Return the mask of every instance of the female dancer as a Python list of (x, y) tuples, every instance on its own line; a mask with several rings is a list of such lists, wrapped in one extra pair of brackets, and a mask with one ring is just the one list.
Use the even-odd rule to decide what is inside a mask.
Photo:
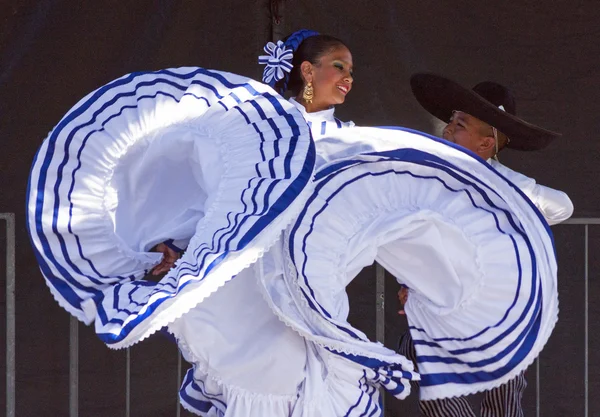
[[(352, 362), (311, 341), (307, 342), (294, 328), (286, 326), (271, 310), (260, 287), (260, 280), (266, 273), (264, 264), (260, 263), (243, 271), (216, 293), (168, 326), (168, 330), (174, 335), (184, 356), (194, 367), (188, 371), (180, 392), (182, 404), (191, 411), (202, 414), (202, 407), (228, 415), (311, 416), (338, 416), (376, 413), (380, 410), (378, 384), (373, 378), (373, 367)], [(334, 106), (343, 103), (352, 85), (352, 57), (348, 49), (339, 39), (303, 30), (290, 35), (285, 41), (267, 45), (264, 50), (271, 55), (260, 60), (267, 63), (263, 80), (272, 84), (282, 94), (290, 90), (292, 95), (291, 101), (300, 111), (310, 127), (317, 148), (317, 159), (328, 160), (327, 149), (320, 149), (321, 139), (353, 125), (339, 121), (334, 115)], [(388, 355), (396, 360), (398, 370), (405, 364), (407, 372), (399, 378), (408, 386), (407, 379), (416, 378), (412, 364), (400, 355), (388, 350)], [(281, 251), (282, 241), (278, 241), (265, 256), (269, 259), (269, 271), (280, 270), (283, 266), (278, 255)], [(291, 67), (287, 66), (281, 59), (288, 59)], [(407, 396), (409, 389), (398, 395)], [(281, 68), (289, 68), (289, 73), (284, 72)]]

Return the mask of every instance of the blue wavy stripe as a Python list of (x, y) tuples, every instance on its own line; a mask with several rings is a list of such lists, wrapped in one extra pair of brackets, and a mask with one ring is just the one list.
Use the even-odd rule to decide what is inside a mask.
[[(262, 132), (255, 123), (252, 123), (252, 125), (258, 134), (261, 141), (260, 142), (259, 150), (260, 150), (262, 160), (264, 161), (266, 158), (264, 151), (264, 146), (265, 140)], [(262, 175), (259, 168), (260, 164), (258, 162), (255, 164), (255, 168), (257, 176), (262, 177)]]
[(278, 148), (277, 144), (282, 137), (281, 133), (278, 127), (275, 122), (271, 119), (266, 119), (269, 125), (275, 134), (276, 139), (273, 143), (273, 153), (274, 157), (269, 160), (268, 165), (270, 174), (272, 179), (276, 178), (275, 170), (274, 165), (274, 160), (279, 157), (280, 153), (279, 146)]
[(368, 400), (364, 410), (360, 415), (359, 417), (365, 417), (369, 411), (372, 405), (374, 405), (376, 410), (378, 402), (373, 400), (373, 396), (377, 391), (376, 387), (372, 384), (368, 384), (367, 387), (367, 394)]
[(380, 399), (378, 403), (378, 406), (373, 408), (372, 412), (370, 413), (368, 417), (372, 417), (377, 415), (381, 415), (381, 411), (383, 410), (383, 404), (380, 396)]
[[(300, 139), (300, 129), (295, 122), (294, 118), (291, 114), (287, 113), (283, 116), (286, 120), (289, 126), (293, 126), (292, 130), (292, 137), (290, 138), (290, 142), (288, 146), (288, 151), (284, 160), (284, 179), (291, 179), (292, 175), (291, 170), (291, 163), (292, 157), (296, 150), (296, 148)], [(306, 132), (310, 134), (310, 130), (308, 128)]]
[[(540, 320), (539, 314), (542, 308), (541, 296), (540, 299), (536, 304), (532, 316), (523, 330), (510, 344), (497, 354), (491, 357), (477, 361), (470, 361), (462, 360), (456, 357), (444, 357), (433, 355), (418, 355), (418, 363), (435, 363), (458, 364), (465, 365), (474, 368), (481, 368), (497, 362), (503, 359), (516, 349), (519, 344), (532, 334), (535, 328), (536, 322)], [(499, 337), (493, 341), (477, 348), (463, 349), (461, 354), (477, 351), (485, 350), (503, 338)], [(452, 351), (447, 352), (454, 355)]]
[[(340, 163), (336, 164), (332, 167), (328, 167), (317, 175), (319, 178), (323, 178), (327, 174), (333, 172), (334, 169), (340, 169), (340, 167), (348, 167), (353, 165), (357, 163), (366, 163), (362, 161), (343, 161)], [(411, 151), (404, 150), (399, 151), (392, 151), (385, 153), (388, 156), (393, 155), (397, 157), (401, 155), (398, 154), (405, 154), (408, 152), (418, 155), (418, 154), (425, 155), (432, 157), (432, 155), (429, 155), (421, 151), (409, 150)], [(461, 179), (463, 183), (472, 185), (481, 193), (488, 203), (492, 203), (482, 190), (474, 184), (468, 181)], [(300, 222), (297, 222), (291, 234), (292, 238), (297, 230), (298, 226)], [(293, 253), (293, 237), (290, 241), (290, 252)], [(305, 209), (299, 218), (301, 218), (305, 215), (306, 209)], [(531, 251), (528, 239), (525, 237), (527, 243), (530, 250)], [(370, 155), (375, 155), (379, 156), (382, 153), (374, 153)], [(511, 215), (504, 210), (510, 220)], [(435, 157), (432, 159), (436, 159), (442, 162), (446, 162)], [(516, 231), (524, 235), (517, 227)], [(308, 283), (305, 276), (305, 282), (308, 287)], [(305, 253), (305, 244), (302, 249)], [(303, 267), (303, 271), (305, 270), (304, 266), (306, 261), (306, 256), (305, 261)], [(314, 223), (314, 219), (318, 214), (313, 217), (313, 225)], [(405, 157), (400, 160), (406, 160), (406, 154)], [(513, 226), (516, 226), (514, 222), (511, 222)], [(503, 234), (504, 232), (500, 228), (499, 229)], [(304, 245), (306, 242), (306, 235), (305, 237)], [(472, 196), (470, 197), (472, 202), (473, 202)], [(535, 291), (535, 285), (532, 290)], [(528, 310), (530, 306), (528, 304), (527, 308)], [(414, 162), (412, 158), (410, 162)], [(497, 228), (498, 226), (497, 220), (496, 218)], [(534, 264), (536, 259), (533, 259)], [(310, 200), (307, 206), (310, 204)], [(443, 181), (438, 178), (438, 180)], [(346, 185), (345, 183), (342, 187)], [(317, 192), (315, 190), (315, 195)], [(532, 298), (530, 295), (530, 300)], [(336, 325), (338, 328), (340, 327)], [(312, 223), (311, 226), (312, 229)], [(535, 274), (534, 277), (535, 280)]]
[[(260, 213), (261, 217), (250, 227), (248, 231), (239, 241), (238, 249), (242, 249), (250, 242), (275, 218), (285, 210), (292, 203), (295, 198), (306, 186), (311, 179), (315, 158), (315, 151), (314, 144), (311, 140), (301, 172), (282, 194), (276, 202), (270, 206), (267, 212)], [(131, 330), (148, 317), (165, 301), (175, 294), (168, 292), (166, 296), (154, 302), (151, 306), (147, 308), (144, 314), (137, 317), (129, 322), (117, 336), (111, 333), (99, 333), (98, 335), (105, 343), (110, 344), (118, 342), (124, 339)], [(206, 269), (205, 276), (226, 257), (225, 253), (214, 260)], [(246, 219), (245, 217), (238, 227), (233, 228), (234, 234), (230, 240), (236, 237), (240, 230), (241, 226)], [(178, 291), (180, 291), (192, 282), (199, 283), (202, 279), (187, 282), (178, 287)], [(195, 272), (189, 268), (181, 268), (178, 272), (178, 279), (184, 269), (193, 273)], [(208, 253), (203, 258), (199, 266), (198, 271), (202, 269)], [(123, 324), (123, 321), (115, 318), (109, 321), (113, 323)], [(222, 235), (218, 242), (216, 253), (220, 251)], [(104, 324), (108, 322), (103, 320)]]
[(405, 391), (405, 387), (401, 382), (399, 383), (396, 382), (396, 387), (393, 388), (386, 386), (386, 390), (392, 395), (396, 397), (403, 393)]
[[(257, 221), (239, 241), (245, 245), (253, 239), (277, 216), (287, 207), (304, 188), (311, 179), (315, 156), (314, 148), (314, 144), (311, 143), (308, 154), (303, 167), (302, 172), (286, 190), (268, 212)], [(140, 315), (128, 323), (118, 335), (110, 333), (98, 333), (98, 337), (104, 342), (108, 344), (116, 343), (124, 339), (131, 330), (148, 317), (168, 298), (163, 298), (155, 302), (147, 308), (144, 314)], [(205, 276), (224, 259), (227, 254), (225, 253), (216, 259), (207, 267)], [(179, 286), (179, 292), (188, 285), (194, 282), (199, 282), (202, 280), (191, 281), (191, 280)], [(122, 324), (122, 321), (115, 319), (110, 321)]]
[[(315, 156), (314, 145), (311, 141), (303, 167), (299, 176), (287, 189), (276, 203), (270, 207), (267, 217), (271, 214), (275, 217), (285, 210), (289, 204), (282, 208), (279, 202), (293, 196), (306, 186), (311, 177)], [(286, 113), (279, 101), (273, 95), (264, 95), (276, 110), (278, 114), (284, 116), (292, 129), (293, 136), (290, 141), (290, 148), (296, 146), (300, 133), (299, 127), (292, 116)], [(261, 217), (258, 221), (246, 235), (246, 239), (241, 239), (239, 244), (241, 248), (245, 247), (248, 242), (253, 239), (254, 232), (251, 230), (258, 227), (262, 228), (271, 222), (272, 219)], [(184, 272), (187, 273), (197, 274), (203, 267), (203, 262), (199, 266), (197, 264), (192, 268), (181, 268), (178, 272), (178, 279)], [(268, 191), (264, 194), (264, 208), (269, 207), (268, 199), (272, 190), (279, 182), (278, 180), (270, 184)], [(291, 172), (291, 161), (293, 154), (289, 151), (284, 162), (284, 168), (287, 172)], [(231, 229), (234, 233), (230, 240), (236, 236), (240, 228), (247, 219), (247, 217), (240, 222), (239, 226), (236, 218), (236, 227)], [(194, 252), (197, 259), (205, 248), (199, 248), (200, 252)], [(220, 243), (222, 238), (227, 235), (224, 234), (219, 240), (218, 251), (220, 251)], [(253, 106), (260, 109), (257, 103), (251, 102)], [(259, 216), (264, 216), (265, 212), (263, 209)], [(261, 108), (261, 115), (266, 117)], [(257, 215), (257, 213), (253, 213), (250, 215)], [(301, 180), (299, 185), (298, 183), (299, 178)], [(309, 175), (306, 171), (311, 171)]]
[[(193, 266), (189, 263), (184, 263), (181, 265), (189, 265), (191, 268), (182, 268), (178, 270), (177, 279), (184, 273), (196, 274), (203, 268), (204, 260), (208, 254), (206, 254), (200, 264), (196, 262)], [(276, 97), (275, 97), (267, 93), (264, 96), (273, 106), (279, 115), (286, 115), (285, 111)], [(235, 231), (241, 227), (248, 217), (249, 217), (258, 213), (251, 213), (252, 215), (244, 217), (239, 225), (236, 218), (235, 227), (229, 228), (229, 232), (222, 235), (219, 239), (218, 243), (219, 243), (217, 252), (220, 252), (220, 243), (223, 238), (232, 232)], [(293, 118), (287, 119), (291, 126), (294, 136), (291, 141), (292, 142), (297, 141), (300, 131), (298, 126)], [(268, 200), (271, 193), (280, 180), (272, 182), (264, 196), (264, 208), (268, 207)], [(257, 109), (260, 109), (259, 115), (263, 118), (267, 119), (267, 116), (257, 103), (253, 101), (249, 102)], [(194, 254), (196, 258), (199, 258), (203, 251), (208, 249), (206, 246), (201, 248), (196, 248)], [(289, 159), (285, 161), (284, 165), (290, 169), (292, 155), (289, 155)], [(264, 214), (264, 210), (258, 214), (259, 215)], [(245, 200), (242, 200), (243, 204), (246, 206)], [(213, 237), (213, 249), (214, 247), (214, 235)], [(255, 91), (253, 88), (251, 91)]]
[[(305, 271), (308, 258), (306, 255), (306, 245), (308, 237), (312, 232), (315, 220), (324, 210), (327, 206), (329, 201), (333, 198), (346, 186), (367, 176), (380, 176), (393, 172), (397, 174), (407, 174), (416, 178), (431, 179), (435, 179), (441, 182), (449, 190), (455, 192), (465, 192), (469, 197), (473, 205), (478, 208), (483, 209), (475, 203), (469, 191), (467, 190), (454, 190), (438, 177), (434, 176), (422, 176), (416, 175), (408, 171), (400, 171), (390, 170), (385, 172), (374, 174), (370, 173), (366, 173), (345, 183), (327, 198), (326, 203), (318, 212), (314, 214), (312, 222), (308, 232), (304, 235), (302, 251), (305, 255), (303, 260), (302, 269), (305, 284), (309, 289), (313, 301), (312, 305), (318, 306), (321, 314), (331, 320), (331, 315), (317, 302), (314, 292), (309, 283)], [(318, 184), (314, 193), (305, 207), (299, 218), (303, 218), (312, 200), (316, 197), (319, 190), (330, 180), (335, 176), (335, 174)], [(338, 329), (342, 330), (360, 340), (363, 339), (352, 331), (344, 326), (333, 323)], [(293, 238), (300, 224), (299, 220), (290, 233), (290, 251), (292, 254), (293, 246)], [(499, 231), (506, 234), (500, 227), (495, 213), (489, 211), (484, 209), (492, 214), (496, 220), (496, 225)], [(347, 161), (344, 168), (348, 168), (355, 165), (352, 161)], [(460, 180), (464, 183), (470, 185), (482, 192), (476, 185), (469, 182)], [(488, 203), (495, 206), (488, 198)], [(363, 163), (373, 163), (371, 160)], [(381, 159), (378, 161), (385, 161), (385, 159)], [(406, 149), (400, 152), (406, 152)], [(401, 159), (402, 162), (407, 159)], [(504, 210), (507, 215), (510, 214)], [(293, 256), (291, 260), (295, 261)], [(420, 162), (410, 161), (416, 163)]]
[(500, 378), (507, 374), (526, 358), (536, 342), (539, 332), (541, 324), (542, 311), (540, 306), (540, 310), (537, 313), (537, 317), (532, 329), (527, 336), (523, 344), (507, 364), (502, 367), (498, 368), (493, 371), (479, 371), (475, 372), (447, 373), (421, 374), (421, 380), (420, 385), (424, 387), (440, 385), (449, 383), (464, 384), (468, 384), (495, 380)]
[[(468, 154), (489, 170), (496, 174), (508, 184), (526, 201), (536, 214), (543, 226), (552, 243), (554, 253), (556, 253), (555, 244), (553, 234), (547, 222), (535, 204), (524, 194), (522, 190), (505, 177), (482, 158), (473, 152), (467, 149), (438, 137), (427, 133), (412, 129), (398, 126), (380, 126), (379, 129), (393, 130), (397, 130), (415, 134), (422, 136), (434, 141), (453, 148), (461, 152)], [(492, 188), (483, 183), (481, 184), (492, 190)], [(457, 167), (456, 169), (462, 172), (465, 172)], [(468, 172), (467, 175), (471, 176)]]
[(182, 385), (180, 389), (179, 393), (181, 400), (187, 404), (191, 407), (202, 413), (208, 413), (214, 406), (211, 402), (205, 401), (200, 400), (193, 397), (187, 392), (188, 387), (194, 383), (193, 374), (193, 368), (190, 368), (187, 372)]
[[(74, 308), (81, 311), (81, 303), (83, 299), (79, 297), (73, 289), (63, 280), (54, 276), (44, 256), (40, 252), (33, 238), (33, 231), (31, 227), (30, 210), (29, 211), (30, 203), (31, 181), (28, 181), (27, 185), (26, 204), (26, 225), (30, 242), (34, 252), (34, 254), (42, 272), (52, 286), (58, 291), (61, 296), (61, 298)], [(36, 153), (32, 165), (32, 170), (35, 165), (42, 148), (40, 147)], [(39, 226), (36, 223), (36, 228)]]
[(366, 380), (366, 371), (363, 371), (363, 377), (358, 381), (359, 383), (359, 389), (361, 390), (361, 394), (358, 399), (356, 403), (351, 406), (347, 412), (344, 417), (348, 417), (350, 416), (352, 411), (357, 408), (365, 394), (365, 393), (362, 388), (363, 386), (363, 381)]
[[(52, 132), (46, 142), (48, 146), (47, 147), (43, 162), (38, 174), (38, 179), (36, 191), (36, 201), (35, 212), (36, 230), (39, 241), (42, 246), (44, 255), (59, 271), (63, 279), (67, 280), (73, 286), (85, 292), (90, 292), (96, 296), (98, 295), (98, 291), (84, 287), (71, 276), (67, 271), (54, 257), (48, 241), (43, 231), (41, 219), (42, 215), (44, 199), (44, 191), (48, 169), (53, 157), (57, 140), (59, 135), (68, 125), (73, 120), (84, 112), (108, 90), (117, 86), (128, 83), (137, 76), (137, 72), (124, 78), (117, 80), (98, 90), (84, 103), (72, 111), (62, 119)], [(52, 228), (60, 242), (61, 250), (67, 261), (74, 269), (80, 273), (79, 269), (73, 265), (68, 256), (62, 236), (57, 233), (56, 222), (57, 205), (60, 198), (56, 195)], [(62, 179), (62, 170), (66, 162), (64, 158), (58, 169), (58, 179), (53, 191), (57, 194), (58, 190), (59, 185)], [(55, 282), (62, 279), (57, 277), (51, 272), (50, 268), (43, 268), (42, 271), (48, 273), (46, 276), (50, 282)], [(32, 166), (30, 177), (33, 181), (37, 161), (37, 157)], [(67, 140), (70, 142), (74, 134), (72, 131)], [(79, 300), (76, 304), (80, 305), (82, 299), (78, 296)], [(84, 275), (85, 276), (94, 282), (94, 278)], [(74, 300), (69, 300), (72, 305)]]

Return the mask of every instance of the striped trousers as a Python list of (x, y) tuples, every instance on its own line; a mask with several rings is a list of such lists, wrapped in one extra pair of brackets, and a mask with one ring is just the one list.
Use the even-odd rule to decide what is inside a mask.
[[(481, 405), (481, 417), (522, 417), (524, 416), (521, 404), (522, 395), (527, 385), (523, 372), (517, 376), (517, 377), (498, 387), (485, 392)], [(466, 397), (454, 397), (452, 398), (418, 402), (421, 415), (427, 417), (477, 417)], [(399, 341), (398, 352), (412, 361), (417, 367), (416, 353), (410, 332), (406, 331), (401, 337)]]

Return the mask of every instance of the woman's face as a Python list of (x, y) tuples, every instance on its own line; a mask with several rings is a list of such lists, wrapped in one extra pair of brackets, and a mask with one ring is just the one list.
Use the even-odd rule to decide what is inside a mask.
[(353, 80), (353, 67), (352, 56), (347, 47), (341, 45), (321, 56), (316, 64), (311, 66), (311, 70), (305, 76), (305, 81), (313, 82), (314, 96), (311, 111), (319, 111), (344, 102), (346, 95), (351, 91)]

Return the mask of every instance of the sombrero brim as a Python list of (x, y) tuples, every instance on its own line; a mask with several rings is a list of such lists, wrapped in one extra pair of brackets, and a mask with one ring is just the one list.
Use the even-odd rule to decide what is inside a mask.
[(510, 141), (507, 147), (518, 150), (528, 151), (539, 150), (546, 147), (561, 134), (538, 127), (502, 110), (473, 91), (458, 84), (453, 81), (435, 74), (427, 73), (418, 73), (411, 77), (411, 88), (416, 99), (427, 111), (442, 121), (449, 121), (453, 111), (459, 110), (469, 114), (495, 127), (509, 137)]

